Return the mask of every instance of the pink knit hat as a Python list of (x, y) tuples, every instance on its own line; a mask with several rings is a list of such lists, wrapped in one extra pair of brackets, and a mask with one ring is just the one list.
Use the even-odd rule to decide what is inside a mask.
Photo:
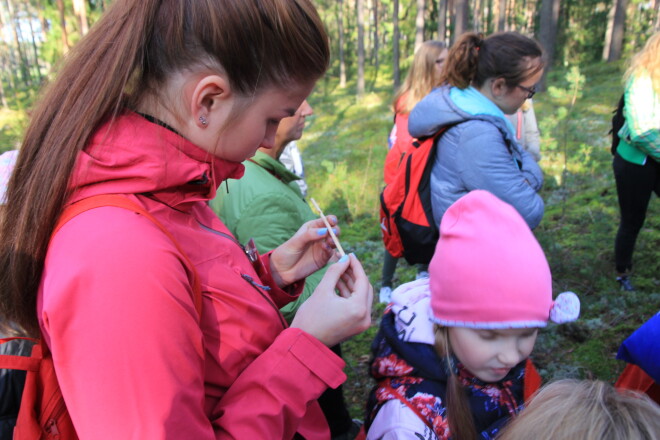
[(433, 320), (440, 325), (486, 329), (544, 327), (549, 319), (558, 322), (574, 321), (579, 314), (579, 300), (573, 292), (566, 292), (558, 296), (557, 301), (553, 302), (551, 273), (543, 251), (525, 221), (513, 207), (485, 190), (474, 190), (456, 201), (445, 213), (440, 224), (440, 238), (429, 267), (430, 278), (431, 306), (434, 316)]

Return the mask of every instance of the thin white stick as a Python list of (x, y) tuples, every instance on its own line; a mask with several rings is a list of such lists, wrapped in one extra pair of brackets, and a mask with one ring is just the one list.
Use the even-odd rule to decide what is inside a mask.
[(346, 255), (338, 239), (334, 233), (332, 227), (329, 223), (326, 217), (315, 200), (311, 197), (310, 199), (316, 210), (317, 210), (326, 226), (327, 229), (335, 245), (339, 252), (342, 257)]

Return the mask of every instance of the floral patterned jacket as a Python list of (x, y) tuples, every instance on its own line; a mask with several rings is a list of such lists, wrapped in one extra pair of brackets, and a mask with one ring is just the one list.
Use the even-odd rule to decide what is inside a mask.
[[(451, 439), (451, 433), (447, 421), (445, 403), (449, 370), (447, 360), (438, 355), (429, 337), (433, 334), (432, 323), (428, 318), (428, 280), (419, 280), (399, 287), (392, 295), (392, 302), (385, 311), (379, 331), (372, 345), (373, 359), (370, 368), (370, 373), (377, 383), (370, 393), (365, 420), (367, 439)], [(452, 360), (454, 370), (463, 386), (467, 389), (470, 407), (481, 439), (493, 439), (509, 419), (523, 408), (524, 399), (530, 392), (525, 385), (526, 373), (530, 373), (538, 387), (538, 374), (529, 360), (519, 363), (502, 381), (495, 383), (485, 383), (475, 377), (458, 363)]]

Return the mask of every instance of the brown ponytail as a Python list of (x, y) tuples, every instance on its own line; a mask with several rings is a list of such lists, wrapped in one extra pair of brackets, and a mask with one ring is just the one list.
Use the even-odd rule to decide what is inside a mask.
[[(544, 68), (543, 53), (541, 47), (535, 40), (515, 32), (500, 32), (483, 39), (482, 34), (470, 33), (464, 33), (450, 49), (441, 81), (463, 90), (471, 85), (480, 88), (488, 78), (504, 78), (509, 88), (519, 84)], [(537, 59), (538, 63), (532, 65), (531, 61)]]
[(445, 408), (452, 439), (457, 440), (471, 440), (477, 438), (477, 434), (474, 419), (469, 404), (465, 389), (461, 384), (457, 377), (453, 363), (453, 357), (449, 341), (448, 328), (435, 325), (435, 347), (438, 354), (446, 360), (449, 373), (447, 384), (447, 390)]
[(68, 185), (77, 156), (98, 126), (127, 109), (134, 109), (147, 94), (158, 97), (167, 80), (174, 74), (183, 70), (204, 67), (224, 71), (237, 94), (255, 94), (269, 86), (291, 82), (307, 82), (316, 80), (325, 72), (329, 61), (328, 39), (319, 16), (309, 0), (196, 0), (116, 0), (89, 32), (69, 53), (61, 65), (57, 77), (45, 91), (36, 107), (22, 143), (18, 160), (7, 191), (7, 211), (0, 227), (2, 247), (0, 251), (0, 313), (4, 318), (18, 323), (34, 336), (39, 333), (36, 311), (36, 300), (49, 239), (55, 224), (72, 189)]

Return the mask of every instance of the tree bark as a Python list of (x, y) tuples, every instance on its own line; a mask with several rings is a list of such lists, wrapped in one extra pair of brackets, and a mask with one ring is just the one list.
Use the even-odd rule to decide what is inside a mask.
[(22, 40), (20, 33), (20, 25), (17, 17), (14, 11), (12, 0), (6, 0), (6, 5), (14, 41), (18, 54), (18, 66), (23, 82), (27, 87), (31, 87), (31, 80), (29, 70), (28, 61), (26, 55), (24, 54), (21, 42)]
[(81, 31), (81, 35), (86, 35), (89, 29), (89, 25), (86, 12), (86, 0), (73, 0), (73, 5), (74, 13), (78, 19)]
[(373, 57), (376, 74), (378, 73), (379, 67), (379, 32), (378, 27), (379, 21), (378, 10), (378, 0), (373, 0)]
[(446, 34), (447, 4), (447, 0), (437, 0), (438, 19), (437, 28), (438, 35), (437, 39), (440, 41), (445, 42), (447, 41)]
[(626, 17), (627, 0), (613, 0), (611, 9), (608, 15), (608, 23), (603, 50), (602, 57), (604, 61), (611, 62), (620, 59), (622, 53), (624, 32)]
[(538, 39), (545, 52), (546, 60), (546, 67), (541, 81), (539, 85), (539, 90), (545, 90), (545, 82), (547, 74), (553, 65), (557, 31), (557, 26), (560, 9), (560, 0), (542, 0), (541, 6), (539, 35)]
[(33, 53), (34, 59), (34, 63), (37, 73), (37, 77), (40, 84), (44, 80), (41, 72), (39, 55), (38, 52), (38, 47), (36, 41), (35, 31), (33, 25), (33, 17), (31, 12), (29, 9), (29, 3), (23, 3), (25, 13), (28, 18), (28, 21), (31, 39)]
[(358, 97), (363, 97), (365, 90), (365, 83), (364, 70), (365, 58), (364, 35), (364, 23), (363, 0), (356, 0), (357, 24), (358, 33), (357, 50), (358, 59), (357, 86), (357, 93)]
[(62, 34), (62, 51), (64, 55), (70, 48), (70, 44), (68, 38), (68, 34), (66, 28), (66, 21), (64, 5), (64, 0), (57, 0), (57, 5), (59, 13), (60, 23)]
[(399, 17), (399, 0), (393, 0), (393, 10), (392, 14), (393, 26), (393, 42), (392, 40), (393, 48), (393, 86), (395, 90), (398, 89), (401, 83), (400, 76), (400, 40)]
[(454, 36), (453, 41), (455, 42), (457, 38), (468, 30), (469, 4), (468, 0), (455, 0), (454, 3), (455, 8), (454, 31)]
[(416, 28), (415, 37), (415, 51), (424, 41), (424, 24), (425, 4), (425, 0), (416, 0), (417, 10), (415, 24)]
[(506, 0), (499, 0), (498, 5), (498, 20), (497, 31), (500, 32), (504, 31), (506, 27), (506, 7), (507, 3)]
[(344, 45), (345, 45), (344, 38), (343, 10), (344, 4), (344, 0), (337, 0), (337, 10), (336, 8), (337, 13), (338, 37), (339, 49), (338, 47), (339, 59), (340, 80), (339, 84), (340, 88), (345, 88), (347, 79), (346, 78), (346, 67)]

